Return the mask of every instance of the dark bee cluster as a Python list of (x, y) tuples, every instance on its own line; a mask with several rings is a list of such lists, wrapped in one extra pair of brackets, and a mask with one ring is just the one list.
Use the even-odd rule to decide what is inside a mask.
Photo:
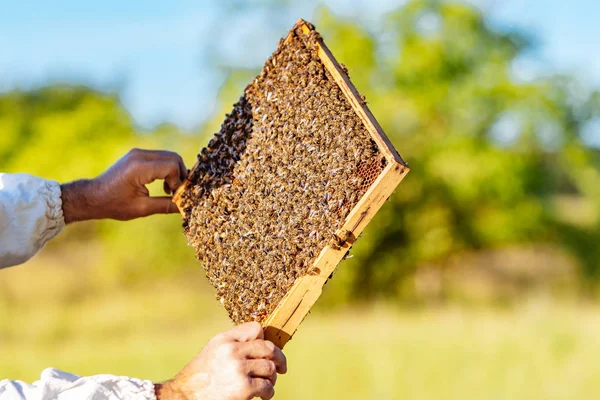
[(342, 226), (349, 213), (385, 165), (385, 160), (346, 98), (317, 55), (318, 32), (293, 31), (290, 42), (280, 41), (278, 48), (267, 61), (261, 73), (247, 87), (243, 96), (226, 117), (221, 129), (198, 156), (198, 163), (191, 176), (191, 184), (182, 196), (185, 232), (217, 293), (217, 297), (235, 323), (254, 320), (262, 322), (274, 309), (298, 278), (311, 272), (313, 263), (323, 248), (338, 238), (335, 234)]

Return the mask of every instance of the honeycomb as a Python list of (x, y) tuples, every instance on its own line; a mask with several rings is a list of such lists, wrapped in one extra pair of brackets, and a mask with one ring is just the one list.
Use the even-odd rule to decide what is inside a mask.
[(236, 324), (253, 320), (261, 322), (272, 312), (297, 279), (309, 273), (316, 258), (324, 247), (340, 240), (336, 235), (351, 211), (385, 167), (386, 161), (342, 91), (318, 57), (317, 48), (318, 33), (313, 29), (307, 34), (295, 27), (286, 41), (282, 40), (259, 74), (246, 88), (243, 95), (226, 116), (220, 130), (201, 151), (179, 204), (184, 214), (184, 233), (202, 264), (219, 300)]

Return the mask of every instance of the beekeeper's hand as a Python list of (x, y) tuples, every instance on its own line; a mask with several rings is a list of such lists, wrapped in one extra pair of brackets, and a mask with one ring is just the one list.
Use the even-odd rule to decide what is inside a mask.
[(162, 384), (156, 384), (156, 394), (158, 400), (246, 400), (258, 397), (264, 400), (274, 397), (274, 387), (277, 377), (277, 373), (284, 374), (287, 370), (286, 358), (280, 349), (270, 342), (263, 340), (263, 330), (259, 323), (253, 322), (240, 325), (214, 337), (204, 348), (175, 378)]
[(160, 151), (133, 149), (118, 161), (103, 174), (94, 179), (88, 180), (80, 180), (61, 185), (64, 218), (66, 223), (85, 220), (106, 218), (120, 220), (127, 220), (162, 213), (174, 213), (178, 212), (176, 205), (172, 202), (171, 197), (150, 197), (148, 190), (145, 185), (157, 180), (164, 180), (164, 189), (167, 194), (173, 193), (186, 179), (187, 169), (182, 159), (178, 154), (167, 151)]

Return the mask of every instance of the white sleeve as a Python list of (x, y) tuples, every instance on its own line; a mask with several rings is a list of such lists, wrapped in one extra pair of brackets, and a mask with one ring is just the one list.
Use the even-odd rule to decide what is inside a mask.
[(40, 380), (30, 385), (20, 381), (0, 380), (0, 400), (118, 400), (127, 399), (156, 400), (154, 385), (152, 381), (108, 375), (98, 375), (86, 377), (82, 377), (50, 368), (43, 371)]
[[(64, 220), (62, 210), (61, 191), (58, 183), (23, 174), (0, 174), (0, 268), (18, 264), (27, 260), (43, 247), (46, 242), (53, 238), (64, 229)], [(81, 377), (54, 369), (45, 369), (41, 375), (41, 379), (31, 384), (20, 381), (0, 380), (0, 400), (106, 400), (129, 399), (156, 400), (153, 382), (133, 378), (108, 375), (99, 375), (87, 377)]]
[(44, 246), (46, 242), (53, 238), (63, 230), (65, 225), (63, 216), (60, 184), (54, 181), (49, 181), (26, 174), (6, 174), (0, 173), (0, 269), (25, 262), (34, 255)]

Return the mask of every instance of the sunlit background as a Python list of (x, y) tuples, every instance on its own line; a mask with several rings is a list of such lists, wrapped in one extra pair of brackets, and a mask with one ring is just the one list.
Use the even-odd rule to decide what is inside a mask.
[[(277, 399), (596, 399), (600, 394), (600, 98), (599, 3), (589, 0), (362, 1), (107, 1), (96, 3), (61, 0), (0, 3), (0, 171), (26, 172), (61, 182), (98, 175), (131, 147), (170, 149), (179, 152), (190, 166), (249, 81), (299, 17), (314, 22), (338, 60), (346, 64), (352, 79), (412, 171), (353, 248), (353, 258), (342, 263), (318, 304), (286, 349), (290, 372), (277, 382)], [(82, 375), (110, 373), (160, 381), (172, 377), (213, 335), (231, 326), (182, 233), (179, 216), (169, 215), (128, 222), (101, 221), (73, 225), (26, 265), (0, 271), (0, 378), (34, 381), (45, 367), (52, 366)]]

